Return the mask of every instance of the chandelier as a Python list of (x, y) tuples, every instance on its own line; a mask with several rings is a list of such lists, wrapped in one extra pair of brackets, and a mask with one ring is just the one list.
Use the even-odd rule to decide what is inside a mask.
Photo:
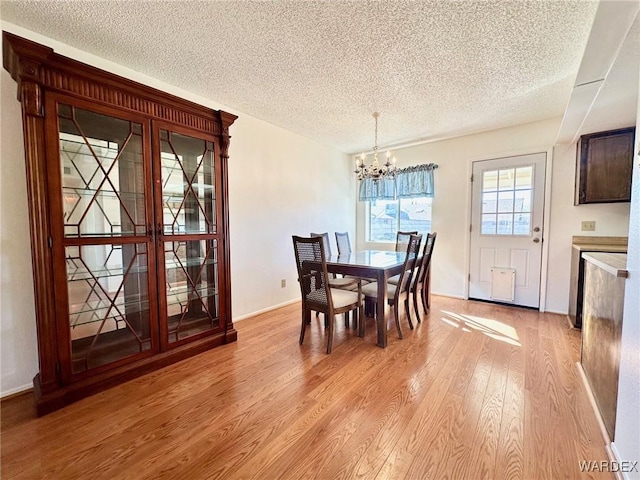
[(373, 148), (373, 162), (370, 166), (365, 165), (366, 156), (363, 152), (360, 156), (356, 157), (355, 164), (355, 170), (354, 172), (359, 180), (370, 178), (375, 182), (382, 178), (394, 178), (396, 174), (396, 158), (391, 156), (391, 151), (386, 151), (386, 161), (381, 167), (378, 158), (378, 122), (379, 112), (375, 112), (371, 115), (375, 118), (375, 144)]

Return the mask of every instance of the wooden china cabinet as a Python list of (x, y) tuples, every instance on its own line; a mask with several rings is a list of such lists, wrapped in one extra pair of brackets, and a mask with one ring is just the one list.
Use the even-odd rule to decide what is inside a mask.
[(4, 67), (18, 84), (18, 97), (22, 106), (40, 371), (33, 380), (39, 415), (152, 370), (237, 339), (231, 318), (227, 186), (228, 129), (237, 117), (221, 111), (212, 110), (56, 54), (51, 49), (3, 31)]

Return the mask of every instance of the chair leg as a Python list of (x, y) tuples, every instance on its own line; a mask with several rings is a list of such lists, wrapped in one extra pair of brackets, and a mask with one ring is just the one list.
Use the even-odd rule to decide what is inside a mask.
[[(327, 340), (327, 348), (326, 352), (327, 354), (331, 353), (332, 348), (333, 332), (334, 328), (333, 328), (335, 321), (335, 316), (331, 316), (331, 318), (329, 322)], [(329, 317), (329, 315), (325, 315), (325, 319)]]
[(302, 315), (301, 330), (299, 342), (299, 344), (303, 344), (307, 323), (310, 323), (311, 319), (311, 313), (309, 310), (303, 309)]
[(350, 316), (349, 312), (348, 311), (344, 313), (344, 320), (345, 328), (349, 328)]
[(414, 329), (410, 313), (410, 308), (409, 295), (408, 293), (404, 301), (404, 303), (405, 314), (406, 314), (410, 329), (412, 330)]
[(398, 305), (394, 306), (394, 313), (395, 321), (399, 339), (403, 339), (403, 337), (399, 320)]
[(355, 325), (354, 323), (354, 330), (357, 326), (359, 332), (359, 336), (362, 337), (364, 336), (364, 324), (365, 320), (364, 311), (364, 307), (362, 303), (358, 306), (357, 315), (358, 320), (357, 321)]
[(418, 299), (418, 295), (420, 290), (417, 288), (413, 290), (413, 302), (414, 308), (416, 315), (418, 324), (419, 323), (421, 323), (420, 313), (419, 312)]
[(426, 284), (423, 284), (421, 290), (421, 297), (422, 303), (425, 313), (425, 315), (429, 314), (430, 307), (428, 304), (428, 295), (427, 288)]

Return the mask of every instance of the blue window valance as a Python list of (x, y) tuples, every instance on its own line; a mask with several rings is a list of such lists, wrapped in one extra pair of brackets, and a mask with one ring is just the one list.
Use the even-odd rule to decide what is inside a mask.
[(398, 169), (394, 179), (385, 178), (375, 181), (369, 178), (361, 180), (359, 190), (359, 201), (380, 200), (391, 200), (401, 198), (434, 197), (434, 181), (433, 170), (439, 166), (437, 164), (429, 163)]

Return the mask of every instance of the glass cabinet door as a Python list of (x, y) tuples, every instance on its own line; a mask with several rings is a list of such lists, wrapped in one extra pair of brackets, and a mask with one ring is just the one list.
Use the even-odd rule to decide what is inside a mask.
[(66, 285), (67, 302), (58, 300), (58, 318), (68, 318), (69, 351), (62, 349), (61, 356), (70, 356), (64, 364), (69, 365), (66, 375), (74, 375), (137, 358), (157, 349), (155, 318), (152, 306), (155, 302), (155, 290), (148, 287), (154, 280), (154, 248), (148, 227), (151, 221), (149, 168), (145, 166), (145, 143), (142, 124), (58, 102), (57, 113), (60, 175), (52, 181), (61, 195), (61, 202), (56, 204), (64, 224), (56, 237), (57, 255), (64, 255), (67, 271), (55, 273), (57, 285)]
[(167, 319), (161, 322), (163, 342), (170, 344), (221, 330), (219, 284), (220, 280), (219, 263), (219, 241), (217, 223), (219, 216), (217, 199), (215, 142), (211, 139), (198, 138), (159, 127), (160, 172), (156, 187), (156, 213), (159, 217), (159, 228), (162, 247), (159, 280), (163, 284), (159, 290), (164, 293), (159, 305)]

